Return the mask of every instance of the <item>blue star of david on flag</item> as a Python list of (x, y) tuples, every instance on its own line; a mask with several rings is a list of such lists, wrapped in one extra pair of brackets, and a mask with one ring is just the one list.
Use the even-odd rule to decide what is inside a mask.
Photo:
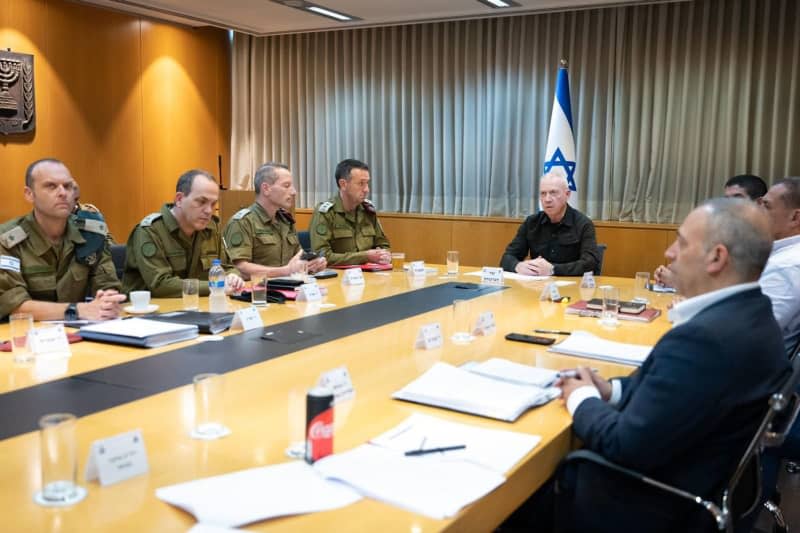
[(572, 192), (569, 199), (570, 205), (576, 205), (577, 199), (577, 184), (575, 180), (576, 158), (568, 74), (566, 62), (562, 60), (562, 65), (558, 71), (555, 94), (554, 98), (543, 168), (544, 173), (555, 171), (564, 175)]

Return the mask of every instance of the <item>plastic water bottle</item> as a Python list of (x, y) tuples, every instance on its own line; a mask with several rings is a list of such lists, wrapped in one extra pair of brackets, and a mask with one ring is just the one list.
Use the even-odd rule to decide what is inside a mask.
[(225, 293), (225, 279), (226, 275), (222, 267), (220, 259), (214, 259), (208, 276), (209, 290), (209, 312), (216, 313), (227, 312), (227, 299)]

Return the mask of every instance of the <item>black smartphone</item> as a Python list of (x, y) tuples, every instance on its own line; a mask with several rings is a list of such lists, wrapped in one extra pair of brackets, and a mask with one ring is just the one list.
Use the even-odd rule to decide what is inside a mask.
[(524, 342), (534, 344), (546, 345), (550, 345), (554, 343), (555, 339), (546, 337), (536, 336), (518, 333), (509, 333), (504, 337), (508, 340), (520, 342)]
[(315, 252), (311, 251), (304, 251), (301, 256), (301, 260), (309, 261), (315, 259), (320, 256)]

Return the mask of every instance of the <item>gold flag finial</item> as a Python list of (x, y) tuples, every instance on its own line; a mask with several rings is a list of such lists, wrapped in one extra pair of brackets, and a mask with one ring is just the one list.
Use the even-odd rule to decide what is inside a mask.
[(560, 61), (561, 67), (566, 68), (567, 68), (568, 63), (567, 60), (562, 58)]

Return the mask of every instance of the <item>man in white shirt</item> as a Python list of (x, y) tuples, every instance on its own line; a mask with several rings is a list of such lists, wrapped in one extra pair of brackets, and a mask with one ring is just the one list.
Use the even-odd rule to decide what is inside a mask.
[(762, 198), (762, 203), (770, 220), (774, 241), (772, 251), (759, 281), (762, 291), (771, 299), (774, 315), (781, 329), (787, 354), (795, 348), (800, 340), (800, 177), (789, 177), (776, 182)]
[[(676, 326), (660, 339), (643, 365), (629, 377), (607, 381), (580, 366), (577, 377), (559, 382), (567, 408), (573, 418), (573, 431), (585, 447), (616, 463), (706, 498), (716, 498), (736, 465), (766, 410), (768, 397), (783, 384), (790, 371), (779, 329), (771, 311), (771, 305), (757, 283), (773, 242), (766, 214), (756, 203), (736, 199), (712, 199), (691, 212), (679, 229), (677, 239), (665, 253), (678, 290), (688, 298), (672, 310)], [(647, 490), (642, 484), (629, 484), (586, 462), (570, 463), (560, 472), (556, 486), (556, 520), (562, 531), (638, 531), (647, 523), (648, 531), (687, 531), (695, 508), (666, 505), (657, 492)]]

